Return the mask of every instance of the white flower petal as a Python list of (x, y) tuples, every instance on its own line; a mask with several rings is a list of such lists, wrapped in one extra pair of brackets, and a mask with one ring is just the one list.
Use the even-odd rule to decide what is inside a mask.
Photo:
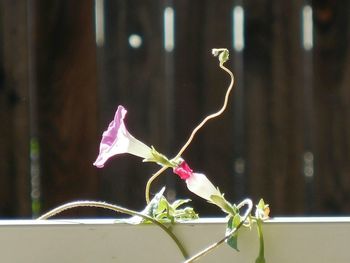
[(129, 140), (129, 144), (127, 148), (127, 152), (136, 156), (143, 157), (141, 158), (148, 159), (153, 157), (151, 148), (146, 145), (129, 134), (128, 138)]
[(187, 179), (186, 178), (186, 183), (189, 190), (195, 194), (211, 202), (210, 197), (213, 195), (221, 195), (219, 191), (217, 189), (209, 180), (204, 174), (198, 173), (193, 173), (193, 175)]

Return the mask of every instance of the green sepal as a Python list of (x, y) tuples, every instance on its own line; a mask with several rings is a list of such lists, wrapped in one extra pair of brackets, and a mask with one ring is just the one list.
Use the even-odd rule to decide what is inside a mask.
[(211, 195), (210, 198), (211, 202), (218, 206), (226, 213), (230, 215), (234, 215), (239, 212), (238, 211), (238, 210), (227, 201), (222, 194), (220, 195)]
[(152, 145), (151, 148), (151, 152), (152, 156), (151, 158), (147, 158), (142, 161), (147, 162), (155, 162), (162, 166), (174, 168), (175, 167), (179, 164), (178, 163), (172, 160), (170, 160), (164, 155), (155, 150), (155, 149)]
[(263, 209), (261, 210), (265, 209), (265, 205), (266, 207), (264, 200), (261, 198), (259, 201), (258, 205), (257, 203), (257, 208), (259, 209)]

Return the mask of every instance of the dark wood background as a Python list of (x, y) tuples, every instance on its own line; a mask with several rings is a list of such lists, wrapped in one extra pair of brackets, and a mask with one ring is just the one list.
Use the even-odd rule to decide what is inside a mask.
[[(189, 135), (192, 129), (201, 119), (221, 106), (225, 90), (229, 82), (228, 76), (218, 68), (217, 60), (211, 56), (210, 50), (215, 47), (228, 47), (232, 58), (227, 64), (236, 75), (235, 90), (227, 111), (221, 118), (211, 121), (198, 135), (191, 146), (183, 155), (194, 170), (204, 172), (233, 203), (250, 196), (256, 202), (261, 196), (271, 205), (272, 215), (341, 215), (350, 213), (350, 2), (345, 0), (301, 1), (232, 1), (176, 0), (172, 1), (148, 0), (104, 0), (104, 44), (97, 46), (95, 40), (95, 1), (41, 0), (0, 0), (0, 218), (32, 217), (67, 201), (86, 199), (103, 200), (139, 210), (145, 205), (144, 190), (147, 179), (159, 168), (132, 156), (123, 155), (109, 163), (102, 171), (91, 166), (97, 155), (101, 134), (111, 120), (118, 105), (122, 103), (128, 110), (127, 125), (133, 135), (170, 157), (176, 154)], [(218, 210), (187, 191), (184, 183), (169, 171), (162, 176), (152, 187), (153, 194), (163, 185), (167, 185), (169, 194), (193, 199), (193, 204), (202, 215), (220, 215)], [(245, 48), (241, 53), (232, 50), (232, 10), (237, 5), (243, 6), (245, 17)], [(163, 46), (163, 9), (171, 5), (175, 11), (175, 47), (173, 52), (165, 52)], [(306, 51), (302, 45), (301, 11), (307, 3), (313, 8), (314, 47)], [(65, 216), (115, 216), (111, 213), (93, 209), (76, 209)], [(133, 34), (139, 35), (143, 41), (139, 49), (129, 46), (128, 37)]]

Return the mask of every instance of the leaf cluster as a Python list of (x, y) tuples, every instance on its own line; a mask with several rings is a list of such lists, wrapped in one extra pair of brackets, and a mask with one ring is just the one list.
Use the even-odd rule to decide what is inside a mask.
[(198, 219), (198, 215), (194, 210), (192, 207), (187, 207), (181, 208), (179, 207), (191, 201), (190, 199), (180, 199), (176, 200), (172, 203), (169, 203), (167, 199), (164, 197), (162, 197), (159, 202), (157, 209), (154, 212), (154, 218), (161, 222), (169, 222), (174, 223), (180, 221), (184, 221), (189, 220)]
[[(198, 215), (192, 207), (186, 207), (182, 208), (180, 207), (192, 200), (188, 199), (180, 199), (176, 200), (172, 203), (170, 203), (163, 194), (165, 190), (164, 186), (153, 198), (143, 211), (141, 213), (153, 218), (159, 222), (164, 223), (173, 223), (183, 221), (198, 219)], [(138, 216), (134, 216), (126, 221), (132, 224), (149, 223), (148, 221)]]

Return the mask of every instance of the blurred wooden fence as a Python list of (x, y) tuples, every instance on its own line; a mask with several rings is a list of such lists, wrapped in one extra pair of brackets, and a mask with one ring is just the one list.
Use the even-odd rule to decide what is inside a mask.
[[(212, 121), (200, 132), (191, 146), (183, 155), (194, 170), (205, 172), (230, 200), (237, 202), (245, 196), (258, 200), (261, 196), (272, 206), (272, 215), (329, 214), (344, 214), (350, 212), (350, 56), (349, 52), (350, 22), (350, 3), (346, 1), (227, 1), (179, 0), (169, 1), (103, 0), (89, 1), (1, 0), (0, 8), (0, 217), (21, 217), (45, 211), (64, 202), (79, 199), (99, 199), (137, 209), (144, 207), (144, 188), (148, 177), (159, 168), (131, 156), (122, 156), (109, 163), (104, 170), (97, 170), (92, 164), (96, 157), (101, 133), (112, 119), (117, 105), (122, 104), (128, 109), (127, 122), (129, 129), (134, 136), (169, 156), (175, 155), (189, 135), (192, 129), (205, 115), (219, 109), (230, 78), (218, 68), (218, 61), (209, 54), (213, 47), (228, 47), (231, 55), (228, 65), (236, 75), (235, 90), (228, 109), (222, 117)], [(202, 214), (217, 214), (217, 210), (186, 191), (185, 185), (169, 171), (154, 184), (152, 193), (166, 183), (170, 195), (192, 198), (195, 205)], [(76, 210), (70, 214), (106, 215), (96, 210)], [(170, 34), (172, 17), (174, 22), (174, 42), (169, 38), (165, 49), (164, 36)], [(168, 22), (165, 31), (164, 16)]]

